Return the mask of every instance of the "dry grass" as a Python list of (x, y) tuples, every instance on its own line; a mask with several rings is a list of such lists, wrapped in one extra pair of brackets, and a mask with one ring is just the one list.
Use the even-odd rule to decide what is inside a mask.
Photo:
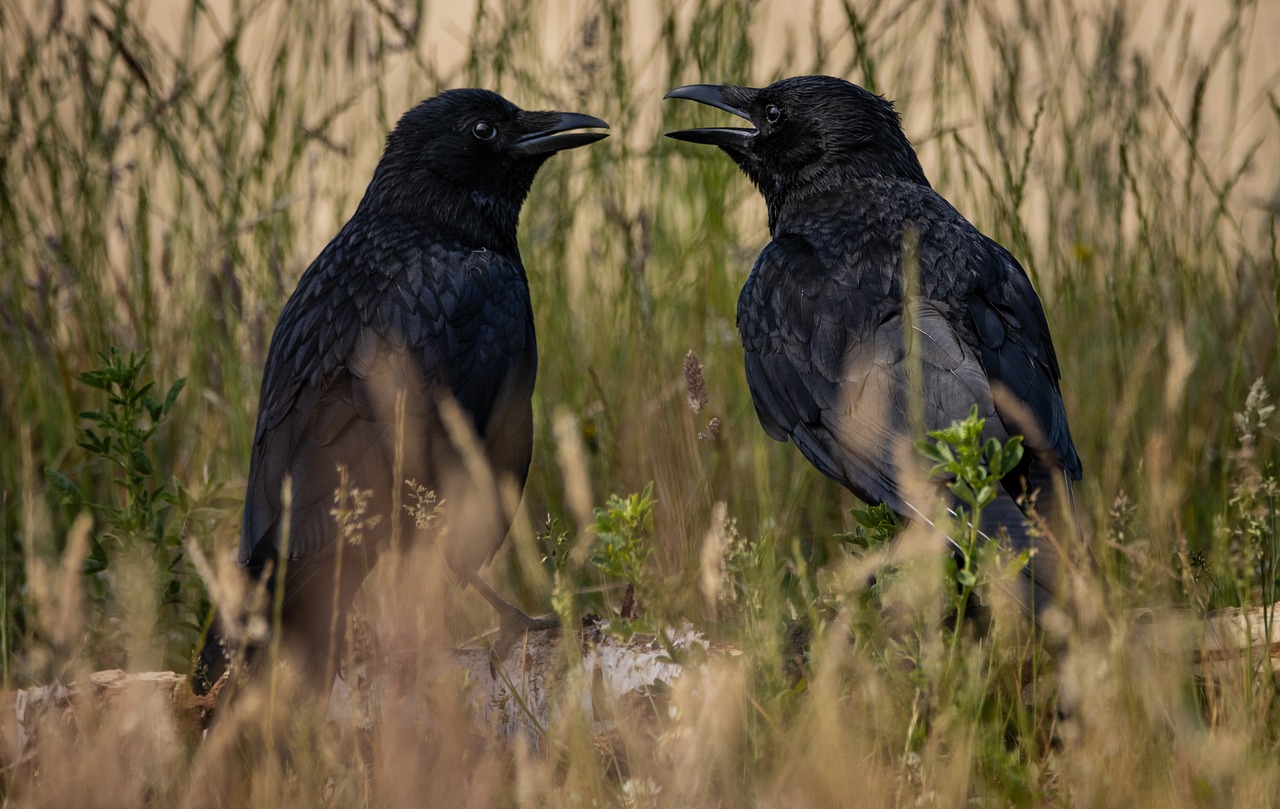
[[(0, 657), (8, 686), (77, 678), (98, 667), (183, 667), (210, 605), (184, 542), (222, 563), (234, 545), (261, 368), (274, 319), (300, 273), (354, 207), (391, 124), (409, 105), (445, 86), (488, 85), (525, 106), (588, 110), (614, 124), (614, 138), (552, 161), (539, 178), (520, 226), (541, 347), (535, 462), (521, 524), (494, 569), (527, 605), (554, 604), (563, 617), (617, 609), (620, 589), (592, 561), (591, 506), (655, 483), (649, 558), (641, 573), (649, 622), (686, 616), (744, 651), (684, 679), (653, 712), (617, 705), (615, 733), (604, 742), (565, 681), (564, 706), (534, 745), (501, 743), (474, 729), (459, 695), (467, 689), (425, 649), (408, 667), (394, 719), (366, 736), (342, 734), (279, 672), (253, 689), (195, 746), (157, 703), (83, 707), (41, 732), (39, 764), (7, 769), (2, 791), (10, 805), (508, 805), (512, 806), (1271, 805), (1280, 791), (1280, 725), (1273, 674), (1249, 665), (1208, 689), (1193, 678), (1176, 636), (1132, 644), (1134, 609), (1175, 605), (1203, 610), (1277, 601), (1276, 426), (1250, 385), (1279, 392), (1280, 101), (1277, 11), (1265, 2), (1148, 4), (1079, 0), (992, 4), (955, 2), (497, 1), (471, 6), (403, 2), (101, 3), (0, 6), (0, 361), (3, 605)], [(1067, 406), (1085, 465), (1081, 515), (1098, 567), (1078, 566), (1069, 621), (1072, 655), (1051, 659), (998, 611), (993, 635), (981, 640), (947, 629), (939, 614), (942, 580), (929, 535), (906, 536), (898, 574), (869, 596), (864, 576), (881, 558), (839, 538), (855, 529), (849, 496), (759, 429), (746, 390), (732, 317), (738, 289), (765, 235), (763, 204), (726, 159), (671, 147), (659, 134), (695, 115), (658, 101), (666, 88), (692, 81), (764, 82), (814, 70), (843, 75), (897, 99), (935, 187), (1024, 261), (1044, 301), (1064, 369)], [(76, 380), (109, 345), (149, 351), (142, 377), (188, 383), (146, 447), (154, 485), (171, 490), (144, 530), (121, 530), (128, 492), (80, 441), (81, 411), (103, 408), (104, 396)], [(409, 607), (372, 607), (390, 644), (419, 639), (445, 608), (422, 600)], [(690, 349), (702, 360), (703, 410), (690, 410), (682, 365)], [(446, 594), (453, 633), (468, 633), (470, 599)], [(811, 626), (806, 677), (795, 680), (795, 639)], [(83, 495), (69, 506), (45, 469), (59, 470)], [(1053, 711), (1060, 688), (1076, 706), (1067, 729)]]

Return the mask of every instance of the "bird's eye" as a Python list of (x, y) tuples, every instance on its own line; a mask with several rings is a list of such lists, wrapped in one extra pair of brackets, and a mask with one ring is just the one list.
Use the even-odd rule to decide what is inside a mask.
[(774, 124), (780, 120), (782, 116), (782, 112), (778, 106), (774, 105), (769, 105), (766, 110), (766, 119), (769, 123)]
[(497, 129), (488, 121), (481, 120), (475, 123), (472, 128), (472, 134), (478, 139), (482, 141), (489, 141), (496, 137)]

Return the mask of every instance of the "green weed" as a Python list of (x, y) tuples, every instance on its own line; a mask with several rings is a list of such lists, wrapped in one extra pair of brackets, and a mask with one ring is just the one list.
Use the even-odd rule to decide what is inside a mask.
[[(181, 539), (230, 568), (267, 344), (277, 315), (301, 273), (353, 209), (398, 114), (445, 86), (487, 85), (524, 106), (583, 110), (611, 121), (611, 139), (549, 162), (530, 195), (519, 230), (540, 344), (534, 463), (523, 502), (539, 532), (522, 519), (488, 574), (527, 604), (553, 604), (563, 617), (621, 606), (601, 580), (629, 581), (653, 622), (687, 618), (737, 655), (711, 659), (670, 693), (657, 726), (619, 719), (619, 756), (601, 757), (592, 722), (569, 701), (534, 750), (477, 743), (461, 708), (429, 724), (407, 707), (365, 748), (338, 737), (315, 706), (290, 704), (287, 682), (272, 703), (248, 701), (197, 748), (182, 745), (160, 705), (84, 716), (74, 748), (57, 726), (42, 737), (42, 770), (6, 769), (4, 798), (15, 805), (253, 805), (425, 803), (520, 806), (1268, 805), (1280, 791), (1275, 680), (1256, 654), (1227, 677), (1196, 679), (1179, 634), (1140, 642), (1148, 609), (1248, 607), (1277, 600), (1276, 432), (1263, 392), (1280, 390), (1280, 225), (1270, 167), (1280, 162), (1274, 10), (1258, 0), (1213, 4), (1174, 0), (1153, 15), (1131, 3), (795, 2), (756, 0), (404, 3), (19, 3), (0, 5), (0, 648), (9, 687), (113, 665), (179, 667), (199, 635), (186, 624), (205, 611), (203, 590), (174, 564)], [(985, 638), (949, 629), (944, 537), (868, 508), (760, 430), (744, 379), (734, 320), (736, 295), (767, 234), (764, 204), (726, 158), (669, 144), (660, 132), (705, 121), (707, 111), (659, 101), (668, 88), (700, 80), (757, 84), (813, 70), (845, 76), (895, 99), (933, 185), (1025, 265), (1043, 300), (1063, 373), (1063, 397), (1084, 466), (1077, 508), (1092, 559), (1069, 564), (1071, 659), (1052, 659), (998, 610)], [(117, 406), (76, 379), (108, 345), (121, 347), (110, 373), (133, 375)], [(973, 510), (992, 480), (974, 444), (966, 465)], [(147, 379), (186, 379), (183, 393), (150, 413)], [(1081, 693), (1068, 735), (1055, 715), (1058, 687)], [(82, 586), (112, 609), (77, 607)], [(451, 705), (433, 680), (432, 705)]]

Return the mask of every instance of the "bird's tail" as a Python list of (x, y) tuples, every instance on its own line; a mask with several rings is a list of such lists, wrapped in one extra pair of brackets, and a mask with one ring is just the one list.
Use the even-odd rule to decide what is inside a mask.
[[(1071, 481), (1065, 471), (1055, 466), (1034, 463), (1025, 477), (1025, 488), (1032, 496), (1028, 497), (1006, 490), (1000, 492), (996, 499), (983, 510), (980, 529), (986, 535), (993, 538), (1000, 537), (1002, 528), (1009, 539), (1009, 549), (1016, 553), (1031, 551), (1031, 557), (1023, 571), (1015, 596), (1028, 613), (1038, 617), (1046, 606), (1052, 603), (1058, 590), (1061, 563), (1059, 551), (1080, 538)], [(1014, 499), (1020, 495), (1022, 502)]]

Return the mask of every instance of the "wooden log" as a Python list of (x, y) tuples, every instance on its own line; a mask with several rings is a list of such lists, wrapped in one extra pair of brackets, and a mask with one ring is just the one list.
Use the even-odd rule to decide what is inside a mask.
[[(580, 655), (571, 678), (559, 631), (531, 633), (525, 643), (512, 648), (500, 665), (493, 664), (488, 645), (480, 643), (451, 651), (453, 660), (471, 686), (468, 693), (475, 719), (501, 738), (536, 737), (552, 716), (555, 706), (565, 699), (577, 700), (587, 712), (597, 711), (593, 700), (617, 700), (659, 683), (671, 686), (685, 669), (670, 654), (713, 649), (702, 634), (689, 625), (667, 631), (665, 642), (652, 635), (635, 635), (625, 642), (610, 634), (606, 622), (594, 622), (581, 631)], [(41, 723), (53, 720), (72, 726), (75, 712), (87, 706), (99, 713), (108, 709), (126, 695), (142, 700), (162, 698), (174, 711), (179, 729), (194, 741), (198, 740), (217, 704), (217, 696), (193, 695), (186, 675), (172, 672), (128, 673), (117, 669), (89, 674), (87, 681), (41, 686), (0, 693), (0, 766), (7, 768), (31, 759)], [(371, 681), (358, 669), (349, 683), (339, 677), (331, 694), (328, 719), (341, 725), (369, 728), (387, 703), (380, 699), (386, 690), (383, 684)], [(567, 683), (589, 683), (580, 693), (565, 695)], [(719, 647), (712, 653), (737, 654), (733, 649)]]
[(1247, 609), (1233, 608), (1216, 611), (1207, 617), (1202, 645), (1193, 658), (1203, 677), (1220, 677), (1227, 672), (1239, 672), (1250, 671), (1256, 674), (1280, 671), (1280, 602), (1269, 606)]
[[(469, 696), (475, 719), (501, 738), (536, 737), (552, 718), (557, 705), (572, 699), (591, 715), (599, 715), (597, 701), (617, 702), (656, 686), (672, 686), (684, 671), (684, 665), (670, 655), (700, 650), (714, 657), (739, 654), (730, 647), (712, 644), (689, 624), (667, 631), (665, 642), (652, 635), (636, 635), (624, 642), (609, 634), (606, 622), (589, 623), (581, 632), (581, 655), (570, 672), (558, 631), (534, 633), (525, 644), (513, 648), (499, 666), (492, 666), (489, 648), (481, 644), (452, 650), (453, 660), (473, 685)], [(162, 700), (175, 712), (178, 730), (197, 741), (211, 711), (216, 709), (216, 699), (192, 695), (186, 675), (170, 672), (128, 673), (117, 669), (92, 673), (84, 683), (54, 684), (0, 693), (0, 766), (9, 767), (31, 760), (41, 722), (71, 714), (87, 705), (98, 713), (125, 699)], [(1189, 661), (1196, 675), (1211, 679), (1280, 670), (1280, 605), (1218, 611), (1198, 621), (1188, 612), (1148, 614), (1138, 622), (1151, 631), (1133, 633), (1131, 643), (1157, 642), (1157, 638), (1180, 637), (1181, 657)], [(350, 726), (370, 727), (379, 713), (378, 683), (337, 681), (329, 703), (329, 720)], [(565, 692), (574, 684), (580, 685), (576, 693)]]
[[(688, 623), (677, 629), (667, 629), (665, 641), (651, 634), (636, 634), (624, 642), (609, 633), (607, 621), (588, 621), (580, 633), (580, 657), (570, 673), (559, 630), (531, 633), (523, 643), (510, 650), (500, 664), (494, 664), (488, 644), (480, 643), (452, 650), (453, 661), (471, 685), (467, 696), (477, 721), (502, 738), (522, 736), (535, 740), (552, 717), (557, 704), (571, 698), (590, 716), (601, 712), (596, 700), (615, 701), (659, 684), (671, 686), (685, 668), (670, 656), (700, 649), (715, 654), (737, 654), (737, 650), (721, 645), (715, 646)], [(385, 688), (358, 670), (351, 684), (339, 678), (331, 695), (328, 719), (340, 723), (368, 728), (386, 704), (380, 697)], [(565, 695), (570, 683), (587, 684), (577, 694)]]
[(55, 720), (69, 726), (78, 707), (86, 704), (96, 712), (102, 712), (127, 699), (150, 700), (160, 699), (171, 706), (180, 727), (194, 735), (202, 725), (202, 711), (211, 706), (208, 701), (192, 694), (186, 675), (172, 672), (152, 672), (130, 673), (114, 668), (89, 674), (86, 683), (54, 684), (0, 693), (0, 765), (6, 769), (27, 761), (34, 755), (37, 735), (44, 721)]

